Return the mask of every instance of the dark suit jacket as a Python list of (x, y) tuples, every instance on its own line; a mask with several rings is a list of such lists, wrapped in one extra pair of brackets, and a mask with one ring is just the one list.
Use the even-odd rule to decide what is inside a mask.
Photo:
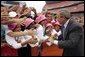
[(64, 35), (62, 40), (59, 40), (58, 45), (59, 47), (64, 49), (63, 54), (63, 56), (84, 56), (84, 37), (83, 36), (84, 32), (82, 30), (81, 26), (76, 22), (71, 19), (68, 24), (65, 30)]

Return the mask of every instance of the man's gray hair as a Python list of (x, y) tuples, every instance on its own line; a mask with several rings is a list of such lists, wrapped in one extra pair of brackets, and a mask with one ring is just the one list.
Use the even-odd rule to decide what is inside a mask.
[(61, 10), (59, 11), (60, 15), (62, 15), (66, 17), (68, 20), (71, 16), (71, 13), (69, 11), (65, 10)]

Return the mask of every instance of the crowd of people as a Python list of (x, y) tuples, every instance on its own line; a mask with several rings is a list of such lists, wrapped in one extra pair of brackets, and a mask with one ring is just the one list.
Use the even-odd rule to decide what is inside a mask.
[[(64, 40), (62, 40), (62, 32), (61, 27), (62, 29), (62, 25), (59, 21), (59, 18), (63, 18), (64, 14), (65, 16), (65, 18), (70, 19), (71, 16), (70, 15), (66, 10), (64, 11), (65, 10), (61, 10), (62, 14), (61, 12), (62, 16), (58, 16), (57, 12), (56, 14), (51, 13), (53, 12), (47, 11), (43, 11), (40, 13), (39, 14), (37, 13), (35, 8), (33, 7), (26, 7), (26, 4), (22, 3), (24, 4), (18, 4), (11, 6), (8, 7), (8, 6), (1, 5), (1, 49), (2, 47), (1, 54), (3, 56), (8, 56), (8, 55), (5, 50), (5, 53), (3, 50), (4, 45), (5, 46), (9, 46), (9, 48), (17, 49), (18, 50), (17, 52), (18, 56), (31, 56), (31, 52), (30, 52), (32, 47), (36, 47), (37, 45), (39, 53), (39, 56), (42, 51), (42, 43), (44, 42), (48, 45), (46, 46), (50, 46), (50, 48), (53, 44), (58, 45), (56, 44), (59, 40), (59, 42)], [(71, 45), (70, 41), (66, 41), (69, 43), (69, 45), (67, 43), (64, 42), (66, 44), (68, 45), (68, 47), (69, 47), (70, 43)], [(72, 43), (73, 46), (73, 43), (75, 47), (76, 43), (75, 45), (74, 43), (75, 39), (74, 40)], [(63, 44), (63, 41), (62, 43), (59, 45), (62, 45)], [(67, 16), (65, 15), (67, 12)], [(66, 46), (63, 48), (67, 48)]]

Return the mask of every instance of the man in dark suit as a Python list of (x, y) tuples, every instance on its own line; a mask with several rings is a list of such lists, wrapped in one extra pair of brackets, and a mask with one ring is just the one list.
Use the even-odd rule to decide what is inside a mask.
[(84, 56), (84, 40), (83, 33), (85, 32), (83, 32), (81, 27), (77, 22), (73, 21), (71, 16), (70, 12), (69, 12), (66, 10), (61, 10), (60, 12), (59, 10), (58, 18), (59, 19), (57, 19), (62, 26), (62, 36), (61, 40), (48, 40), (50, 41), (56, 45), (61, 48), (63, 48), (63, 56)]

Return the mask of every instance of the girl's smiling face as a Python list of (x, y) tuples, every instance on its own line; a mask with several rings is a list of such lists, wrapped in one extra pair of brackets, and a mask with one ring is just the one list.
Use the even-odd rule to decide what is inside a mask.
[(51, 30), (54, 29), (50, 26), (46, 28), (49, 30)]
[(44, 20), (39, 23), (43, 26), (46, 26), (47, 22), (47, 20)]
[(46, 29), (46, 35), (49, 35), (50, 37), (51, 33), (51, 32), (53, 28), (52, 26), (48, 26)]
[(54, 29), (57, 31), (61, 30), (60, 29), (60, 27), (61, 26), (58, 25), (54, 26)]

